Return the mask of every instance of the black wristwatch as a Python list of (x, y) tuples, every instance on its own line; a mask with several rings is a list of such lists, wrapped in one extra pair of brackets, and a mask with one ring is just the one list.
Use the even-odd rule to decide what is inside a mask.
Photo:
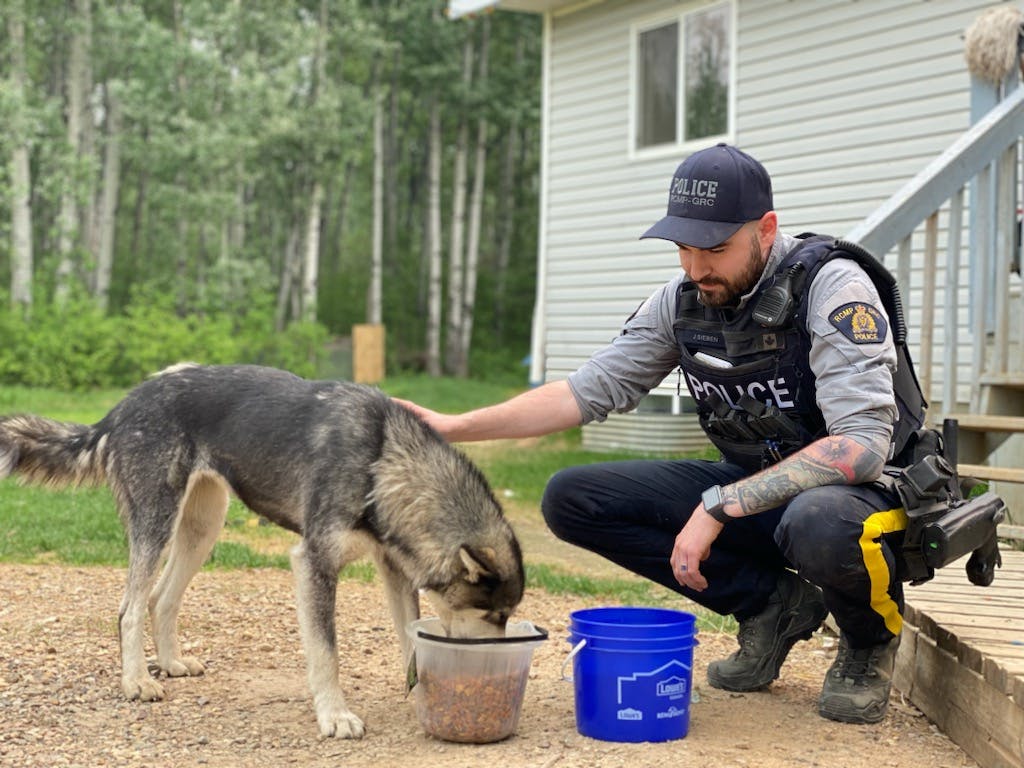
[(714, 485), (704, 491), (702, 495), (702, 502), (707, 513), (717, 521), (724, 524), (729, 523), (733, 518), (724, 512), (725, 503), (720, 485)]

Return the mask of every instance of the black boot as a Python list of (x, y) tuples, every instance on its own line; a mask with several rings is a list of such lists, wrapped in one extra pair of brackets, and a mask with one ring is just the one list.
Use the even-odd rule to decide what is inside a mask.
[(786, 570), (781, 578), (765, 609), (761, 613), (740, 622), (737, 638), (740, 648), (726, 659), (709, 663), (707, 671), (708, 682), (713, 687), (731, 691), (753, 691), (767, 686), (779, 676), (779, 671), (792, 646), (800, 639), (808, 639), (821, 624), (827, 613), (820, 590), (794, 573)]
[(887, 642), (863, 648), (852, 648), (845, 632), (841, 637), (837, 657), (826, 676), (819, 701), (819, 713), (822, 717), (843, 722), (861, 724), (877, 723), (886, 716), (896, 655), (899, 644), (898, 636)]

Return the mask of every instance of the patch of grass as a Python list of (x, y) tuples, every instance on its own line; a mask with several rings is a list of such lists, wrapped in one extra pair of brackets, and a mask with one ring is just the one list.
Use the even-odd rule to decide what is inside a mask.
[(413, 401), (427, 408), (445, 413), (460, 412), (500, 402), (524, 390), (525, 386), (502, 382), (494, 382), (431, 377), (424, 374), (413, 374), (404, 376), (387, 378), (380, 385), (380, 389), (391, 396)]
[(125, 565), (128, 545), (110, 494), (106, 489), (83, 489), (72, 491), (54, 491), (32, 487), (23, 487), (10, 479), (0, 482), (0, 560), (8, 562), (33, 562), (48, 559), (75, 565)]
[(693, 603), (688, 603), (681, 607), (679, 595), (650, 582), (608, 578), (595, 578), (567, 571), (545, 564), (527, 564), (526, 569), (528, 588), (540, 588), (552, 594), (584, 597), (591, 601), (600, 600), (638, 606), (659, 607), (686, 610), (697, 616), (697, 627), (706, 631), (735, 633), (738, 625), (732, 617), (719, 615)]
[(286, 569), (290, 566), (288, 557), (283, 555), (268, 555), (255, 551), (249, 546), (233, 541), (220, 541), (215, 546), (205, 566), (206, 568), (227, 570), (243, 568), (271, 568)]
[(526, 565), (527, 585), (534, 588), (538, 587), (556, 595), (570, 595), (594, 598), (616, 599), (633, 604), (654, 606), (666, 604), (671, 599), (666, 596), (658, 594), (651, 583), (610, 578), (595, 578), (568, 571), (546, 564), (531, 564)]
[(68, 392), (46, 389), (38, 389), (16, 386), (1, 386), (0, 391), (0, 414), (32, 413), (58, 420), (90, 424), (99, 420), (126, 394), (126, 390), (109, 389), (86, 392)]

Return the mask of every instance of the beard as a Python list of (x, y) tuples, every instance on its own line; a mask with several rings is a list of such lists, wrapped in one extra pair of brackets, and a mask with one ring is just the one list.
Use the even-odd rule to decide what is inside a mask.
[(740, 274), (734, 279), (728, 279), (720, 277), (711, 278), (704, 281), (698, 291), (699, 299), (704, 306), (716, 308), (733, 306), (738, 302), (739, 298), (753, 288), (759, 279), (764, 269), (763, 253), (758, 240), (756, 236), (751, 236), (749, 257)]

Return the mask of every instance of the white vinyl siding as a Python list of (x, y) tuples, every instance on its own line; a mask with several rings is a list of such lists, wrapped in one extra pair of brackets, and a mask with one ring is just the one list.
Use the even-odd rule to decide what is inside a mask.
[[(939, 0), (734, 0), (735, 69), (733, 127), (725, 138), (761, 160), (772, 175), (780, 226), (787, 232), (815, 231), (842, 236), (937, 156), (968, 127), (969, 79), (963, 59), (961, 34), (990, 2)], [(657, 0), (609, 0), (551, 14), (545, 266), (545, 379), (564, 378), (595, 350), (617, 334), (623, 321), (655, 288), (678, 271), (677, 255), (669, 243), (637, 240), (642, 231), (664, 214), (671, 175), (685, 154), (676, 146), (667, 151), (634, 151), (631, 124), (631, 46), (637, 28), (722, 3)], [(919, 337), (920, 275), (915, 271), (907, 292), (912, 346)], [(674, 394), (677, 380), (672, 374), (659, 391)], [(717, 139), (686, 146), (687, 151), (714, 143)], [(894, 270), (895, 253), (884, 260)]]

